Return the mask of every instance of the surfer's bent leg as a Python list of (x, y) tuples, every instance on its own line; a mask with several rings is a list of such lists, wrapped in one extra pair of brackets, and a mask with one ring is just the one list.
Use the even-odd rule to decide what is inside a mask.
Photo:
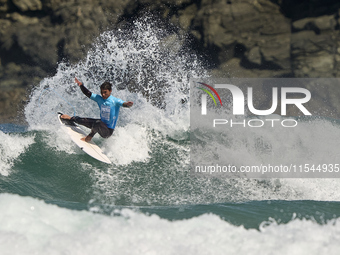
[(111, 136), (114, 130), (107, 127), (106, 124), (99, 119), (85, 118), (81, 118), (77, 116), (73, 117), (70, 119), (78, 124), (79, 124), (91, 129), (91, 133), (87, 136), (90, 136), (91, 138), (97, 133), (99, 133), (100, 136), (104, 138), (107, 138)]
[[(91, 133), (93, 132), (97, 133), (98, 132), (101, 137), (106, 138), (110, 137), (112, 134), (114, 130), (107, 127), (105, 123), (100, 120), (97, 120), (95, 124), (92, 129)], [(91, 135), (90, 133), (89, 135)]]
[(70, 119), (73, 121), (88, 128), (92, 129), (92, 127), (93, 127), (95, 123), (98, 119), (87, 118), (83, 118), (76, 116), (74, 116)]

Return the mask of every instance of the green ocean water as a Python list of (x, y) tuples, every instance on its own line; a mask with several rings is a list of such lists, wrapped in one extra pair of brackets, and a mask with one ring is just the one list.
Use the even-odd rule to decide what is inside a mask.
[[(0, 124), (0, 254), (186, 254), (339, 254), (340, 223), (340, 178), (223, 178), (219, 176), (203, 176), (190, 174), (190, 99), (190, 78), (205, 78), (208, 73), (196, 56), (188, 50), (180, 39), (164, 43), (169, 31), (161, 29), (147, 19), (143, 21), (136, 21), (128, 30), (108, 31), (102, 34), (84, 60), (74, 65), (60, 62), (55, 76), (45, 78), (32, 91), (24, 111), (26, 122), (24, 126), (9, 124)], [(261, 163), (265, 157), (288, 164), (294, 160), (304, 163), (312, 162), (339, 163), (338, 148), (340, 129), (338, 122), (322, 118), (302, 122), (294, 131), (281, 129), (225, 130), (221, 133), (212, 133), (202, 129), (195, 133), (201, 144), (201, 159), (225, 157), (233, 164), (239, 166), (247, 162)], [(111, 94), (126, 101), (134, 101), (132, 109), (121, 109), (117, 126), (113, 135), (106, 140), (95, 135), (94, 140), (103, 150), (113, 163), (109, 165), (95, 160), (78, 148), (61, 128), (55, 112), (98, 118), (99, 114), (98, 106), (82, 94), (73, 78), (78, 77), (92, 93), (99, 93), (99, 84), (108, 79), (115, 85)]]
[[(148, 215), (155, 214), (170, 221), (188, 219), (209, 213), (217, 215), (225, 221), (237, 226), (242, 225), (246, 228), (253, 228), (257, 229), (265, 222), (269, 220), (284, 224), (295, 219), (307, 219), (320, 224), (324, 224), (330, 220), (338, 218), (340, 213), (340, 203), (330, 196), (329, 201), (307, 200), (302, 200), (293, 192), (289, 194), (280, 190), (284, 184), (278, 180), (274, 180), (218, 179), (198, 178), (193, 176), (185, 169), (179, 169), (178, 156), (178, 151), (169, 149), (165, 143), (157, 144), (152, 148), (151, 159), (146, 162), (134, 163), (127, 165), (108, 165), (91, 158), (74, 145), (74, 153), (70, 154), (64, 151), (58, 151), (46, 144), (46, 137), (53, 137), (52, 133), (45, 131), (27, 131), (27, 127), (12, 125), (1, 125), (2, 135), (14, 138), (14, 143), (29, 137), (34, 137), (34, 142), (23, 150), (21, 154), (5, 163), (11, 164), (8, 175), (0, 175), (0, 192), (4, 193), (36, 198), (44, 201), (49, 204), (53, 204), (73, 210), (90, 210), (97, 207), (98, 212), (105, 215), (111, 215), (118, 209), (128, 208)], [(259, 189), (263, 192), (267, 192), (263, 199), (250, 194), (253, 189)], [(185, 146), (190, 142), (187, 140), (179, 142), (168, 138), (164, 138), (170, 143)], [(169, 163), (173, 164), (176, 169), (169, 167)], [(309, 185), (307, 180), (304, 185)]]

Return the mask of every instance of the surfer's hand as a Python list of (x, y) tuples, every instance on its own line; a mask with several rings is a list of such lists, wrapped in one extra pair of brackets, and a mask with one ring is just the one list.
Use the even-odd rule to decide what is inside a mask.
[(78, 85), (79, 86), (83, 85), (82, 82), (80, 82), (75, 76), (75, 81)]
[(123, 107), (131, 107), (133, 104), (133, 102), (129, 101), (124, 103), (123, 102)]

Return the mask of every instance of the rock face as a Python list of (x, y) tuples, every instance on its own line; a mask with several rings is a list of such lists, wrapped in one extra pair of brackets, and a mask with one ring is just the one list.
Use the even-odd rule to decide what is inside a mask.
[(155, 13), (167, 23), (178, 27), (176, 33), (189, 34), (192, 48), (206, 58), (207, 67), (212, 70), (213, 75), (223, 77), (338, 77), (340, 73), (340, 35), (339, 26), (340, 3), (336, 0), (295, 1), (291, 0), (214, 0), (118, 0), (114, 1), (104, 0), (0, 0), (0, 122), (7, 121), (9, 116), (16, 116), (17, 107), (25, 98), (26, 90), (35, 85), (43, 78), (55, 72), (58, 62), (63, 61), (76, 62), (84, 57), (94, 38), (107, 29), (113, 29), (125, 22), (135, 18), (146, 11)]
[[(239, 0), (241, 1), (221, 1), (216, 3), (208, 1), (204, 4), (197, 17), (194, 24), (197, 30), (201, 27), (204, 29), (202, 38), (204, 47), (214, 53), (215, 62), (220, 66), (218, 69), (223, 72), (227, 71), (229, 76), (252, 76), (256, 77), (261, 76), (286, 75), (292, 73), (290, 57), (291, 33), (290, 20), (280, 13), (280, 7), (268, 1), (263, 0), (251, 1)], [(242, 69), (249, 70), (255, 70), (249, 72), (245, 75)], [(233, 70), (235, 65), (240, 67), (240, 70)]]

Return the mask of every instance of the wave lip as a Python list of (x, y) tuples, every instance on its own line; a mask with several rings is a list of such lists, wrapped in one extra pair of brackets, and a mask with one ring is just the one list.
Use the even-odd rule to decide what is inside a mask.
[(13, 166), (15, 162), (20, 155), (25, 152), (28, 147), (35, 142), (35, 137), (34, 135), (25, 137), (23, 135), (19, 134), (5, 134), (4, 132), (0, 131), (0, 156), (1, 154), (0, 161), (0, 174), (4, 176), (8, 176), (10, 174), (10, 170)]

